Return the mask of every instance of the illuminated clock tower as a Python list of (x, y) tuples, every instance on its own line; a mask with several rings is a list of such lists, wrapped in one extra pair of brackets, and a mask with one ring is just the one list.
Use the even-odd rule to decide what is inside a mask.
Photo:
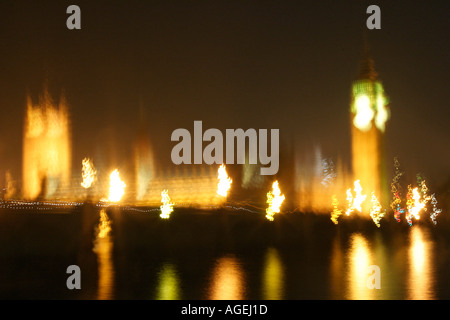
[(384, 154), (384, 135), (387, 122), (390, 116), (390, 112), (388, 106), (388, 99), (385, 94), (382, 84), (379, 80), (374, 67), (374, 62), (369, 53), (367, 44), (364, 50), (364, 55), (361, 61), (357, 80), (352, 83), (350, 112), (351, 124), (352, 156), (352, 167), (354, 180), (360, 180), (363, 194), (367, 194), (367, 199), (363, 204), (363, 213), (367, 213), (372, 205), (370, 201), (372, 192), (375, 192), (376, 197), (384, 204), (386, 204), (387, 198), (387, 181)]

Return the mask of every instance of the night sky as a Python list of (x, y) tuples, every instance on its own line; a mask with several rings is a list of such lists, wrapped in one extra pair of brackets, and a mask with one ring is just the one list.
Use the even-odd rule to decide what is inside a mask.
[[(137, 135), (140, 109), (144, 109), (145, 122), (160, 164), (171, 164), (170, 152), (175, 143), (170, 141), (172, 130), (184, 127), (193, 132), (193, 120), (202, 120), (204, 128), (232, 129), (237, 128), (280, 128), (280, 141), (296, 146), (299, 150), (312, 151), (314, 145), (320, 146), (324, 156), (335, 158), (339, 155), (348, 161), (350, 149), (349, 107), (351, 82), (356, 78), (360, 56), (363, 46), (363, 33), (366, 29), (377, 71), (390, 99), (391, 117), (386, 134), (387, 160), (397, 155), (402, 166), (413, 174), (421, 172), (438, 186), (450, 179), (449, 122), (449, 1), (243, 1), (98, 1), (14, 1), (0, 2), (0, 178), (8, 168), (16, 179), (21, 179), (21, 164), (23, 117), (28, 93), (35, 102), (47, 82), (50, 93), (57, 99), (63, 91), (69, 103), (72, 129), (73, 173), (81, 167), (81, 159), (88, 157), (95, 158), (99, 148), (108, 154), (108, 166), (127, 167), (131, 160), (132, 145)], [(381, 7), (381, 30), (367, 30), (366, 25), (366, 7), (375, 3)], [(72, 4), (80, 5), (82, 30), (66, 29), (66, 8)]]

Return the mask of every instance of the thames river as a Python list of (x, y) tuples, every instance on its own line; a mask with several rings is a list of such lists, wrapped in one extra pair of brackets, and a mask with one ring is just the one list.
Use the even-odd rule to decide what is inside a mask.
[[(353, 219), (343, 220), (336, 227), (327, 215), (295, 214), (278, 215), (274, 222), (267, 221), (264, 216), (243, 211), (222, 211), (176, 210), (168, 221), (160, 219), (158, 213), (116, 208), (105, 208), (112, 229), (105, 237), (99, 238), (97, 228), (100, 208), (93, 205), (77, 207), (61, 213), (22, 212), (18, 210), (0, 211), (0, 299), (11, 299), (232, 299), (443, 299), (450, 299), (449, 250), (448, 221), (435, 225), (428, 221), (416, 222), (412, 227), (392, 220), (383, 221), (380, 229), (370, 221)], [(81, 289), (69, 290), (66, 285), (69, 265), (78, 265), (81, 271)], [(378, 288), (368, 288), (369, 266), (375, 266), (379, 269)]]

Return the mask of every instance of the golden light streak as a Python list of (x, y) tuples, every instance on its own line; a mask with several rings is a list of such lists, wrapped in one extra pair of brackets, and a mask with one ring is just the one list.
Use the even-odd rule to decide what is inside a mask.
[(212, 282), (208, 299), (211, 300), (240, 300), (245, 299), (245, 287), (243, 270), (240, 261), (233, 255), (228, 255), (218, 259), (215, 266), (212, 277)]
[(160, 208), (161, 210), (161, 212), (160, 217), (163, 219), (168, 219), (170, 218), (170, 214), (173, 212), (173, 208), (174, 204), (170, 202), (170, 198), (168, 194), (168, 190), (163, 190), (161, 193), (161, 202), (163, 203)]
[(180, 287), (179, 278), (174, 265), (170, 263), (165, 263), (162, 267), (158, 275), (159, 284), (158, 285), (157, 295), (156, 300), (176, 300), (180, 299)]
[(110, 237), (111, 227), (111, 223), (104, 208), (100, 212), (100, 219), (99, 224), (97, 227), (97, 233), (93, 250), (97, 254), (98, 268), (98, 287), (97, 298), (101, 300), (113, 299), (114, 283), (114, 265), (112, 256), (113, 242)]
[(386, 122), (389, 120), (390, 114), (389, 110), (386, 106), (385, 103), (385, 99), (382, 95), (378, 95), (376, 103), (377, 103), (377, 113), (375, 117), (375, 124), (377, 128), (383, 132), (385, 131)]
[(395, 156), (394, 160), (395, 174), (395, 175), (391, 183), (391, 190), (393, 197), (391, 201), (390, 206), (394, 212), (394, 216), (397, 221), (400, 222), (400, 216), (403, 211), (405, 210), (401, 208), (401, 204), (402, 202), (400, 192), (401, 187), (399, 181), (400, 177), (404, 174), (400, 170), (400, 165), (398, 160)]
[(407, 220), (410, 225), (412, 225), (412, 218), (415, 218), (417, 220), (421, 219), (419, 214), (421, 210), (425, 207), (426, 203), (426, 199), (422, 201), (421, 200), (421, 196), (418, 190), (418, 187), (412, 189), (410, 185), (408, 186), (407, 205), (407, 210), (408, 208), (407, 216)]
[[(422, 180), (420, 186), (421, 184), (421, 193), (424, 204), (426, 205), (429, 200), (431, 200), (431, 198), (428, 194), (428, 186), (427, 188), (425, 180)], [(426, 211), (426, 208), (425, 209)]]
[(408, 289), (408, 294), (407, 299), (418, 300), (434, 299), (433, 288), (433, 272), (431, 263), (432, 259), (431, 253), (433, 248), (432, 247), (433, 242), (429, 240), (427, 234), (419, 226), (415, 226), (411, 229), (410, 238), (409, 261), (409, 270), (407, 287)]
[(377, 227), (380, 227), (380, 220), (384, 217), (385, 213), (385, 211), (382, 212), (382, 207), (376, 196), (374, 192), (372, 192), (372, 196), (371, 198), (372, 204), (372, 208), (370, 211), (370, 215), (374, 222)]
[(407, 211), (406, 212), (405, 217), (407, 221), (410, 226), (412, 225), (412, 214), (410, 210), (410, 208), (412, 208), (414, 204), (413, 195), (413, 193), (411, 185), (408, 185), (407, 199), (406, 204)]
[(71, 167), (71, 141), (69, 117), (67, 104), (63, 95), (57, 105), (53, 100), (46, 88), (43, 93), (39, 98), (39, 102), (34, 105), (30, 97), (27, 98), (27, 106), (25, 118), (23, 137), (23, 162), (22, 193), (25, 199), (46, 198), (50, 198), (56, 193), (66, 189), (70, 185)]
[(270, 247), (267, 251), (265, 259), (264, 278), (264, 300), (279, 300), (283, 299), (284, 273), (283, 269), (283, 265), (277, 249)]
[(346, 298), (353, 300), (366, 300), (374, 298), (375, 290), (367, 288), (368, 271), (367, 273), (368, 268), (371, 264), (372, 256), (368, 240), (360, 233), (353, 233), (350, 238), (350, 247), (348, 255), (349, 259), (349, 284), (348, 292), (349, 296)]
[(418, 193), (418, 188), (414, 188), (412, 192), (413, 192), (413, 194), (412, 198), (414, 202), (412, 208), (410, 208), (410, 211), (413, 216), (418, 220), (420, 219), (419, 213), (425, 206), (425, 202), (420, 201), (421, 197), (419, 191)]
[(435, 194), (432, 194), (431, 197), (431, 202), (433, 206), (433, 211), (430, 215), (430, 217), (433, 223), (434, 224), (436, 225), (437, 224), (437, 220), (436, 220), (438, 215), (442, 212), (442, 209), (437, 208), (437, 205), (438, 203), (435, 197)]
[(222, 164), (219, 168), (218, 171), (218, 177), (219, 181), (218, 185), (217, 194), (223, 197), (227, 197), (228, 192), (231, 186), (232, 181), (228, 176), (226, 170), (225, 165)]
[(278, 181), (275, 181), (272, 186), (272, 191), (267, 192), (267, 202), (269, 205), (267, 209), (266, 210), (266, 218), (271, 221), (273, 221), (275, 213), (279, 213), (280, 212), (280, 208), (282, 204), (285, 199), (285, 195), (281, 195), (280, 187), (279, 189)]
[(338, 219), (341, 214), (342, 214), (342, 210), (338, 209), (339, 203), (338, 199), (337, 199), (336, 195), (333, 195), (332, 198), (332, 202), (333, 210), (331, 214), (331, 220), (332, 220), (334, 224), (338, 224)]
[(354, 189), (355, 193), (355, 197), (353, 201), (353, 204), (354, 208), (360, 212), (362, 211), (361, 205), (365, 200), (367, 196), (362, 194), (362, 188), (359, 180), (356, 180), (354, 184), (355, 188)]
[(83, 182), (82, 180), (81, 186), (85, 188), (86, 189), (90, 188), (93, 184), (95, 180), (96, 176), (96, 171), (90, 159), (86, 158), (85, 157), (82, 161), (82, 176)]
[(348, 210), (347, 208), (346, 213), (346, 215), (349, 216), (351, 212), (352, 212), (354, 208), (353, 207), (353, 196), (351, 190), (351, 188), (349, 188), (346, 193), (347, 193)]
[(355, 196), (353, 196), (350, 189), (347, 190), (347, 194), (348, 208), (346, 212), (347, 217), (352, 211), (356, 210), (360, 212), (362, 211), (361, 204), (365, 201), (367, 196), (363, 194), (362, 193), (362, 188), (360, 184), (360, 180), (355, 180), (354, 185)]
[(100, 221), (98, 227), (98, 232), (97, 237), (101, 239), (102, 239), (108, 236), (111, 230), (111, 223), (105, 210), (106, 209), (101, 209), (100, 212)]
[(108, 200), (111, 202), (119, 202), (122, 198), (125, 192), (125, 190), (126, 184), (120, 178), (119, 172), (116, 168), (110, 175), (110, 184), (109, 195)]

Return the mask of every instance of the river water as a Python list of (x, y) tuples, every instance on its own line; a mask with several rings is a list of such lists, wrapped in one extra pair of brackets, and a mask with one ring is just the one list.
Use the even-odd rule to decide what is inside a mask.
[[(116, 208), (107, 208), (112, 230), (106, 237), (95, 240), (99, 209), (92, 205), (62, 213), (0, 212), (0, 299), (269, 299), (450, 299), (450, 277), (447, 272), (450, 261), (448, 223), (435, 226), (428, 222), (416, 223), (412, 227), (392, 221), (382, 222), (382, 227), (378, 229), (370, 221), (350, 219), (334, 226), (326, 215), (300, 214), (278, 215), (274, 222), (267, 221), (264, 216), (242, 212), (208, 212), (191, 210), (175, 211), (169, 220), (160, 219), (157, 212), (141, 212)], [(69, 290), (65, 283), (69, 276), (66, 272), (68, 265), (79, 265), (81, 272), (81, 290)], [(379, 285), (380, 289), (368, 287), (368, 280)], [(368, 266), (376, 266), (380, 278)]]

